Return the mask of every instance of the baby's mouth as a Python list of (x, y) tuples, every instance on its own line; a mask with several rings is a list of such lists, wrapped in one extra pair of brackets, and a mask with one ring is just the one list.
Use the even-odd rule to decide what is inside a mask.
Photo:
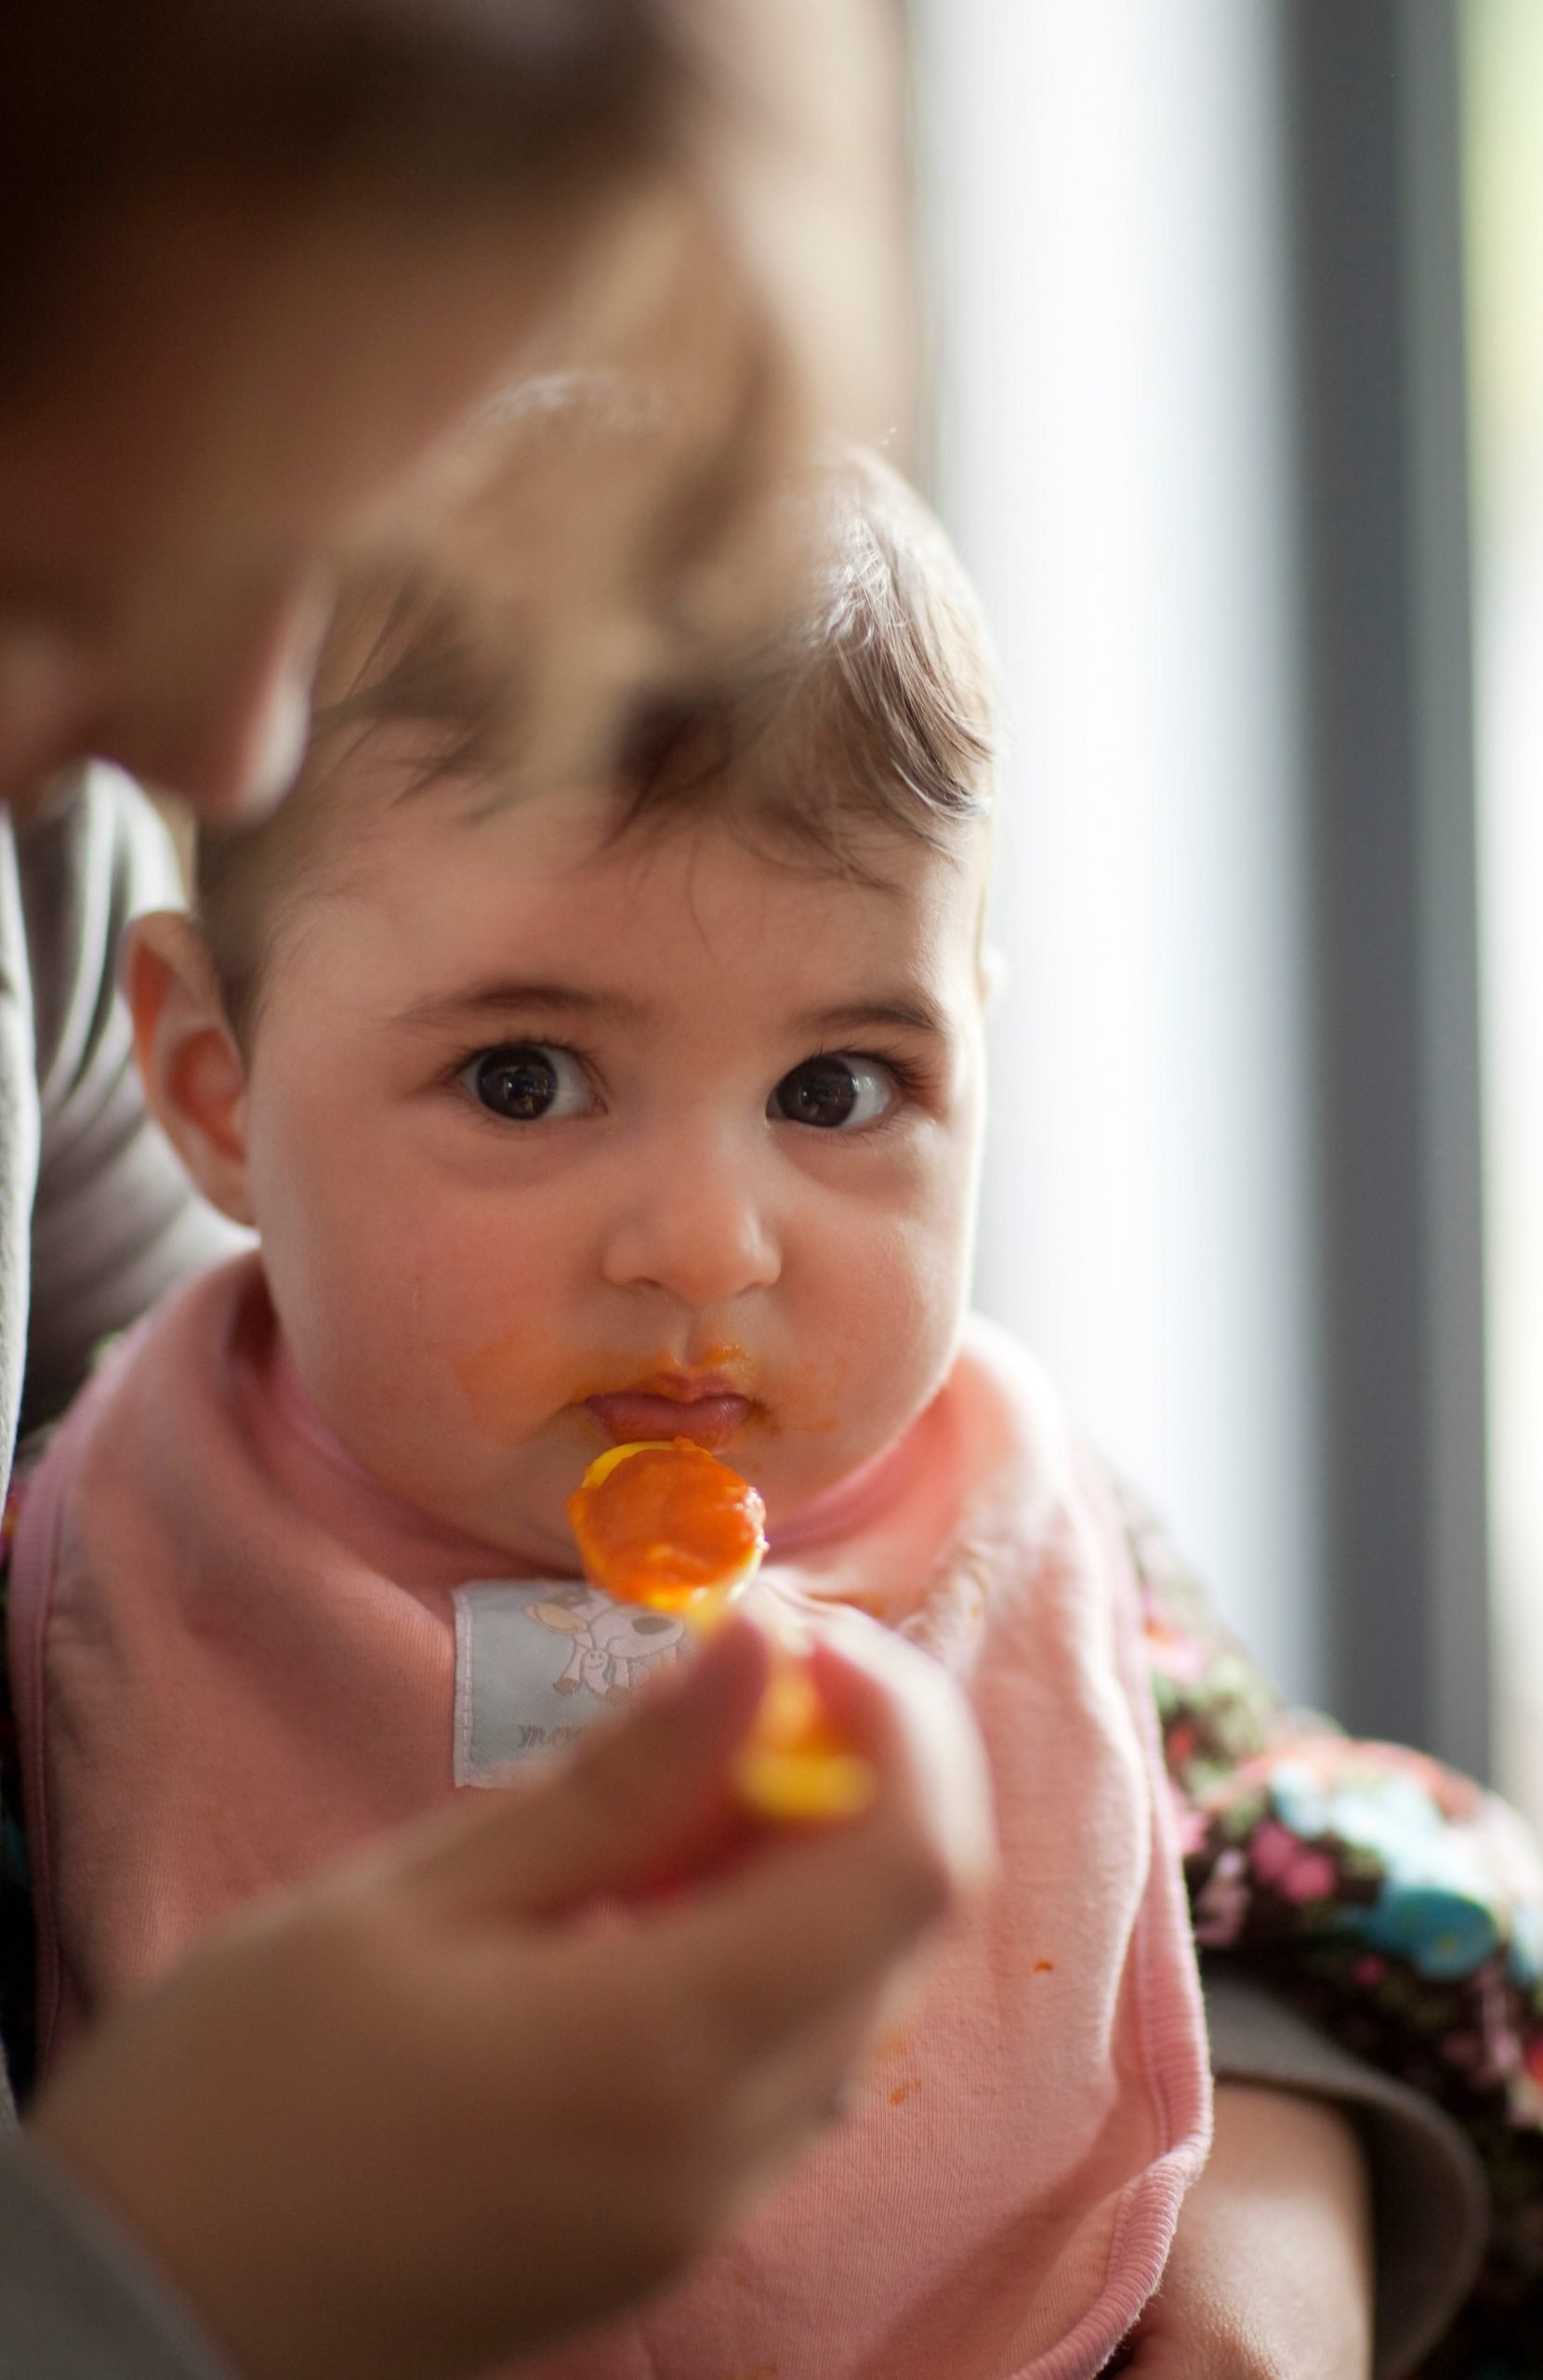
[(615, 1445), (638, 1440), (685, 1437), (713, 1451), (729, 1444), (750, 1416), (753, 1401), (715, 1377), (693, 1380), (686, 1376), (651, 1381), (627, 1389), (593, 1395), (584, 1402)]

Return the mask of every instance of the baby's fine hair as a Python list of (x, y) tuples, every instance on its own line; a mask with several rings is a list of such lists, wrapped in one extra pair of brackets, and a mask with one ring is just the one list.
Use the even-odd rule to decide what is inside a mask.
[[(972, 589), (941, 526), (917, 494), (877, 455), (844, 443), (821, 455), (784, 501), (797, 562), (782, 625), (705, 683), (670, 685), (632, 704), (613, 764), (618, 837), (711, 813), (780, 861), (880, 881), (885, 837), (916, 837), (941, 850), (991, 808), (997, 726), (994, 664)], [(521, 797), (519, 655), (497, 651), (458, 591), (415, 572), (362, 578), (346, 591), (322, 659), (313, 734), (297, 788), (272, 819), (256, 829), (200, 841), (195, 902), (235, 1030), (252, 1022), (276, 917), (316, 866), (338, 861), (350, 826), (365, 831), (369, 794), (343, 793), (341, 764), (389, 729), (411, 735), (415, 774), (396, 799), (416, 799), (453, 784), (477, 810)]]
[(992, 801), (996, 731), (995, 668), (973, 590), (940, 523), (913, 488), (875, 453), (844, 444), (818, 459), (795, 500), (799, 562), (795, 598), (781, 630), (742, 658), (732, 681), (715, 687), (667, 693), (640, 710), (624, 746), (619, 774), (624, 825), (686, 806), (717, 806), (785, 853), (863, 875), (876, 826), (945, 847), (959, 826), (986, 815)]

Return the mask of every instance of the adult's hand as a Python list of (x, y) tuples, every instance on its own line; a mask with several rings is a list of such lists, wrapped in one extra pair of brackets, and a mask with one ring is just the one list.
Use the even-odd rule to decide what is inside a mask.
[(1131, 2342), (1128, 2380), (1365, 2380), (1370, 2370), (1373, 2290), (1367, 2186), (1361, 2149), (1350, 2122), (1333, 2106), (1302, 2095), (1225, 2082), (1217, 2091), (1215, 2141), (1210, 2160), (1184, 2203), (1165, 2280)]
[(877, 1636), (867, 1656), (818, 1655), (825, 1704), (878, 1773), (875, 1804), (844, 1827), (758, 1843), (703, 1877), (732, 1830), (730, 1771), (769, 1675), (765, 1640), (745, 1621), (724, 1630), (675, 1683), (527, 1791), (478, 1797), (211, 1939), (162, 1988), (122, 2009), (66, 2066), (35, 2108), (33, 2135), (149, 2252), (250, 2380), (446, 2380), (531, 2349), (662, 2284), (713, 2241), (828, 2120), (882, 2016), (887, 1993), (924, 1935), (990, 1862), (983, 1768), (969, 1715), (940, 1672), (898, 1641)]

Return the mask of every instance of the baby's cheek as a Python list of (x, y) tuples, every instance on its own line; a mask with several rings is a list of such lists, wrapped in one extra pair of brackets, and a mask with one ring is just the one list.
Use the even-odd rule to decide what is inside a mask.
[(925, 1403), (940, 1385), (956, 1342), (962, 1312), (962, 1263), (957, 1250), (931, 1228), (907, 1220), (856, 1235), (839, 1260), (826, 1269), (820, 1303), (823, 1316), (813, 1343), (823, 1345), (829, 1392), (811, 1400), (816, 1413), (824, 1401), (838, 1432), (881, 1444)]
[(367, 1432), (375, 1447), (396, 1450), (443, 1433), (458, 1397), (447, 1351), (451, 1336), (443, 1308), (443, 1284), (421, 1250), (386, 1218), (373, 1229), (358, 1217), (351, 1232), (341, 1217), (326, 1263), (309, 1267), (303, 1328), (317, 1366), (330, 1384), (330, 1401), (342, 1410), (328, 1414), (346, 1440)]
[(522, 1441), (532, 1427), (532, 1414), (570, 1396), (578, 1335), (571, 1255), (505, 1199), (491, 1205), (480, 1199), (441, 1209), (436, 1225), (417, 1229), (410, 1254), (415, 1285), (415, 1325), (444, 1384), (459, 1427), (505, 1448)]

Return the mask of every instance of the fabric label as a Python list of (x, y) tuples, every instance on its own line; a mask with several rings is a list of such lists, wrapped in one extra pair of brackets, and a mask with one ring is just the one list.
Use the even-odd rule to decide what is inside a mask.
[(455, 1591), (455, 1661), (454, 1776), (457, 1786), (495, 1786), (506, 1781), (523, 1761), (561, 1751), (611, 1705), (626, 1699), (650, 1673), (677, 1660), (685, 1633), (680, 1619), (614, 1600), (585, 1582), (573, 1580), (472, 1581)]

